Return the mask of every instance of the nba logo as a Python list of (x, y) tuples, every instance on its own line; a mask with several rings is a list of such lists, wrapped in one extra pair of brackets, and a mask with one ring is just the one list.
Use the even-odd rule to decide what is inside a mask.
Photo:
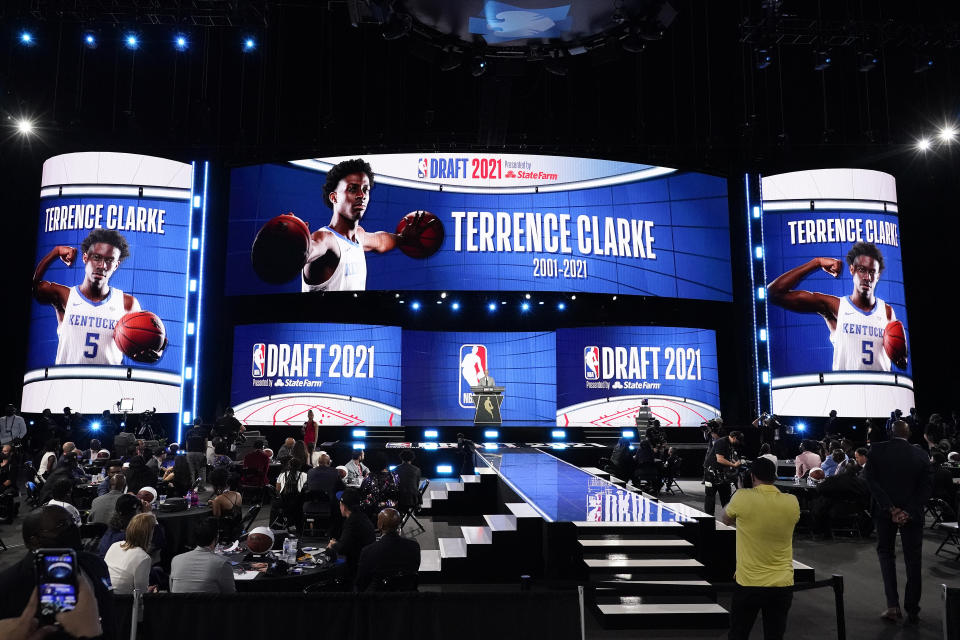
[(588, 346), (584, 348), (584, 374), (586, 380), (598, 380), (600, 371), (599, 350), (597, 346)]
[(462, 408), (473, 408), (474, 404), (470, 387), (478, 386), (480, 378), (484, 376), (487, 366), (487, 350), (484, 345), (474, 344), (465, 344), (460, 347), (459, 357), (458, 402)]
[(418, 163), (417, 178), (426, 178), (428, 175), (428, 158), (418, 158)]
[(252, 369), (252, 376), (255, 378), (262, 378), (264, 374), (265, 356), (265, 344), (261, 343), (258, 343), (253, 346)]

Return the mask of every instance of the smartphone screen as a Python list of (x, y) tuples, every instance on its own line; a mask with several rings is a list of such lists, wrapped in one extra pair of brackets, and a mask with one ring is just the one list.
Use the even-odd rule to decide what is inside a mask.
[(77, 563), (75, 551), (68, 549), (40, 549), (35, 552), (35, 566), (39, 598), (38, 617), (42, 622), (52, 622), (58, 612), (75, 609), (77, 601)]

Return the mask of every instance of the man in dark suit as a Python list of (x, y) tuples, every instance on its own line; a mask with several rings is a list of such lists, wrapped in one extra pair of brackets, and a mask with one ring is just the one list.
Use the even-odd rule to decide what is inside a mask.
[(907, 576), (904, 601), (909, 624), (919, 623), (919, 604), (921, 593), (921, 562), (923, 515), (924, 505), (933, 493), (932, 468), (925, 452), (909, 443), (910, 431), (908, 423), (897, 419), (892, 426), (892, 440), (873, 444), (868, 454), (864, 474), (873, 498), (873, 516), (878, 538), (877, 549), (888, 607), (880, 616), (887, 620), (896, 621), (902, 618), (898, 595), (895, 560), (895, 539), (899, 527)]
[(347, 578), (351, 583), (355, 577), (361, 552), (364, 547), (373, 543), (376, 538), (374, 527), (370, 520), (361, 509), (362, 496), (359, 490), (354, 488), (347, 488), (343, 493), (340, 500), (340, 510), (344, 519), (340, 539), (331, 538), (326, 548), (345, 557)]
[(360, 555), (355, 584), (355, 590), (365, 591), (374, 579), (400, 573), (413, 574), (418, 573), (420, 562), (420, 545), (414, 540), (401, 537), (400, 532), (402, 518), (397, 510), (390, 508), (382, 509), (378, 517), (378, 528), (383, 534), (378, 541), (364, 548)]
[(23, 539), (28, 552), (18, 564), (12, 565), (0, 574), (0, 619), (19, 616), (25, 607), (36, 585), (33, 550), (44, 548), (70, 548), (77, 551), (77, 561), (82, 572), (91, 583), (101, 619), (103, 640), (112, 640), (119, 635), (115, 624), (116, 618), (108, 568), (102, 559), (93, 554), (80, 551), (82, 545), (79, 529), (75, 524), (71, 514), (61, 507), (48, 505), (32, 511), (24, 517), (22, 527)]
[(419, 487), (421, 479), (421, 472), (419, 468), (412, 464), (414, 457), (412, 450), (405, 450), (400, 453), (401, 464), (394, 470), (398, 479), (399, 497), (398, 504), (402, 509), (416, 507), (420, 504)]

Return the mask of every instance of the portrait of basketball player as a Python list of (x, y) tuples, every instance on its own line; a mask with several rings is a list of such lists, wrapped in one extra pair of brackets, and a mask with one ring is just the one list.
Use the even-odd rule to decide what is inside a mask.
[(402, 235), (385, 231), (367, 232), (360, 223), (370, 203), (374, 180), (371, 165), (362, 159), (352, 159), (338, 163), (329, 170), (322, 191), (324, 204), (333, 211), (329, 224), (312, 233), (310, 245), (301, 275), (302, 291), (348, 291), (366, 289), (367, 270), (365, 253), (369, 251), (380, 253), (389, 251), (401, 244), (416, 242), (419, 224), (406, 225)]
[[(832, 371), (862, 370), (891, 371), (891, 356), (885, 347), (884, 336), (896, 319), (893, 308), (875, 296), (875, 288), (884, 269), (884, 260), (881, 251), (872, 243), (856, 242), (846, 255), (847, 270), (852, 280), (852, 293), (842, 297), (797, 289), (801, 282), (812, 273), (821, 269), (835, 278), (841, 277), (844, 265), (841, 260), (828, 257), (817, 257), (782, 274), (767, 286), (769, 302), (788, 310), (803, 313), (817, 313), (823, 317), (829, 329), (833, 352)], [(893, 364), (905, 371), (907, 364), (906, 348), (893, 353)]]
[[(110, 280), (130, 253), (129, 246), (124, 236), (117, 231), (97, 228), (91, 231), (81, 244), (79, 253), (84, 267), (83, 281), (78, 285), (70, 286), (43, 280), (44, 274), (56, 258), (68, 266), (76, 264), (78, 248), (67, 246), (55, 246), (37, 265), (33, 279), (33, 294), (38, 303), (52, 305), (57, 315), (59, 340), (55, 364), (82, 364), (121, 365), (124, 354), (114, 341), (114, 328), (125, 314), (141, 310), (138, 299), (110, 285)], [(162, 356), (163, 348), (138, 354), (146, 362), (156, 362)]]

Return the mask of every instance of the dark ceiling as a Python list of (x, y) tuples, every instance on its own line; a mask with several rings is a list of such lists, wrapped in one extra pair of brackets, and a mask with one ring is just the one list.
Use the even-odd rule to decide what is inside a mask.
[[(185, 160), (203, 158), (227, 165), (265, 160), (358, 152), (490, 148), (617, 158), (736, 175), (749, 169), (770, 173), (806, 167), (854, 166), (886, 170), (897, 175), (904, 222), (905, 256), (918, 383), (939, 399), (956, 390), (958, 374), (933, 356), (937, 313), (936, 285), (926, 274), (936, 255), (952, 255), (956, 233), (957, 155), (949, 145), (938, 145), (923, 155), (914, 149), (915, 140), (960, 117), (960, 2), (869, 0), (724, 1), (514, 0), (513, 8), (556, 15), (566, 5), (572, 28), (554, 37), (536, 37), (543, 20), (526, 18), (531, 37), (508, 40), (469, 31), (470, 18), (492, 25), (486, 3), (427, 0), (274, 1), (162, 0), (6, 0), (0, 6), (0, 107), (9, 126), (0, 145), (5, 184), (3, 234), (23, 238), (14, 274), (17, 283), (28, 281), (33, 259), (33, 217), (24, 214), (35, 209), (42, 159), (58, 153), (95, 149), (142, 152)], [(24, 139), (11, 126), (20, 117), (34, 118), (40, 135)], [(479, 55), (486, 55), (487, 71), (477, 78), (470, 72)], [(126, 33), (135, 33), (141, 42), (135, 52), (122, 46)], [(178, 32), (189, 40), (186, 51), (176, 51), (173, 40)], [(17, 284), (10, 299), (25, 300), (30, 291)], [(18, 42), (23, 28), (34, 34), (32, 47)], [(98, 39), (95, 50), (84, 46), (83, 37), (88, 31)], [(252, 51), (242, 51), (247, 37), (256, 41)], [(26, 324), (8, 315), (12, 328)], [(829, 68), (813, 68), (829, 56)]]

